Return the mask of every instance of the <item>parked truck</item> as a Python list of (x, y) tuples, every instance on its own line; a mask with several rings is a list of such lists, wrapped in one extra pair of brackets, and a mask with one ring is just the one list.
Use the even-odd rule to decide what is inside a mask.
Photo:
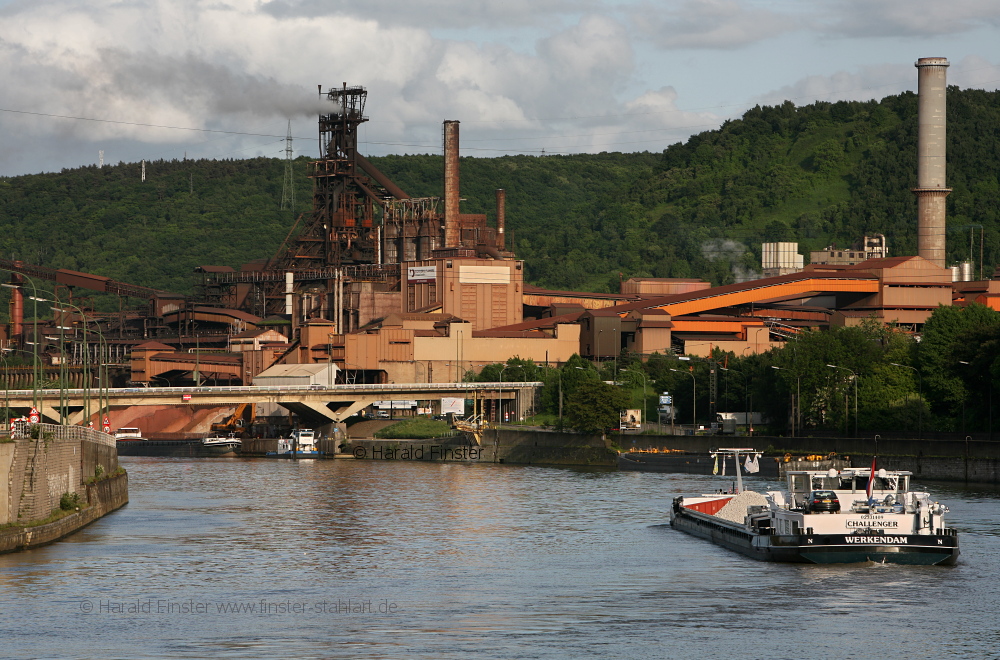
[(716, 415), (719, 426), (719, 433), (724, 434), (735, 434), (738, 427), (749, 427), (747, 431), (752, 431), (755, 424), (758, 425), (762, 423), (762, 413), (758, 412), (720, 412)]

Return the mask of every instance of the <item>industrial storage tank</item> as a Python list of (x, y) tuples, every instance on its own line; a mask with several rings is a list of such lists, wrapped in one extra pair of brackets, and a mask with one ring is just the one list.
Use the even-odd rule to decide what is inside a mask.
[(966, 261), (950, 267), (952, 274), (952, 282), (964, 282), (973, 281), (973, 263), (970, 261)]
[(967, 282), (969, 281), (973, 281), (973, 265), (971, 261), (967, 261), (960, 264), (960, 269), (961, 281)]

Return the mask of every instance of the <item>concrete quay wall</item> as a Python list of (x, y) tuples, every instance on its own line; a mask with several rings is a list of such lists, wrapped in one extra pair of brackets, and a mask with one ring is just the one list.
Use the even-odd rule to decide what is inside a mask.
[(1000, 442), (981, 439), (960, 440), (950, 439), (862, 438), (799, 438), (764, 436), (700, 436), (636, 435), (614, 437), (623, 450), (648, 448), (671, 449), (689, 454), (707, 456), (710, 450), (722, 447), (744, 447), (766, 452), (768, 456), (779, 457), (787, 453), (799, 455), (836, 453), (840, 457), (849, 456), (853, 468), (870, 466), (873, 455), (878, 454), (878, 466), (888, 469), (909, 470), (918, 478), (927, 480), (985, 484), (1000, 484)]
[[(343, 440), (331, 438), (322, 439), (317, 442), (317, 447), (328, 459), (340, 454), (362, 460), (395, 460), (459, 462), (612, 467), (617, 464), (617, 455), (599, 435), (587, 435), (550, 431), (503, 428), (486, 430), (481, 445), (475, 445), (464, 435), (433, 439), (402, 439), (350, 438), (346, 446)], [(241, 456), (261, 456), (277, 450), (277, 439), (251, 439), (243, 441)]]
[(0, 508), (0, 524), (41, 519), (47, 517), (54, 508), (58, 508), (63, 493), (76, 493), (82, 500), (85, 496), (83, 466), (91, 464), (92, 460), (84, 460), (84, 449), (79, 442), (57, 442), (29, 439), (20, 439), (0, 445), (0, 462), (0, 489), (6, 490), (5, 507)]
[(107, 514), (125, 505), (128, 501), (128, 474), (121, 474), (84, 486), (86, 507), (51, 523), (28, 527), (14, 526), (0, 529), (0, 553), (4, 553), (34, 548), (54, 542), (67, 536)]
[[(117, 474), (113, 480), (107, 477), (119, 469), (114, 437), (85, 427), (45, 424), (39, 424), (15, 430), (14, 436), (0, 443), (0, 552), (52, 542), (127, 502), (128, 498), (127, 479)], [(60, 505), (63, 495), (75, 495), (81, 510), (44, 525), (31, 526), (35, 522), (49, 519), (55, 511), (61, 511)], [(93, 483), (87, 483), (99, 474), (105, 477)]]
[(603, 466), (612, 467), (617, 464), (617, 454), (609, 449), (601, 436), (532, 430), (508, 429), (490, 429), (484, 433), (481, 445), (472, 444), (468, 438), (462, 435), (448, 438), (420, 440), (361, 439), (353, 438), (345, 453), (363, 460), (405, 460), (486, 463), (499, 463), (525, 465)]

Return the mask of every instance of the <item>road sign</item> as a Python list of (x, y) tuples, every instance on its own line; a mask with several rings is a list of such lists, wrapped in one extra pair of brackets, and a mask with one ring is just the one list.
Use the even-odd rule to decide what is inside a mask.
[(36, 424), (40, 422), (40, 416), (39, 412), (36, 408), (32, 407), (29, 413), (29, 423)]
[(110, 433), (111, 431), (111, 427), (109, 418), (105, 415), (103, 422), (103, 432), (106, 433)]

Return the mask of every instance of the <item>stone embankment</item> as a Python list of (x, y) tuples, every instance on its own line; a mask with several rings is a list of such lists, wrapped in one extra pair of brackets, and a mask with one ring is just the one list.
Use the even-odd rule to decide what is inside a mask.
[[(866, 438), (818, 437), (799, 438), (766, 436), (699, 436), (641, 435), (616, 438), (625, 451), (646, 449), (673, 450), (673, 454), (659, 454), (662, 469), (656, 470), (710, 474), (713, 465), (708, 451), (721, 447), (736, 447), (753, 448), (766, 454), (760, 461), (761, 476), (777, 476), (776, 465), (787, 453), (794, 456), (835, 454), (841, 458), (849, 458), (853, 468), (870, 467), (873, 455), (878, 455), (877, 465), (887, 469), (911, 471), (918, 480), (959, 482), (973, 484), (1000, 484), (1000, 442), (982, 438), (955, 439), (943, 438), (927, 439), (870, 437)], [(817, 469), (809, 462), (801, 462), (797, 469)], [(642, 455), (625, 453), (623, 461), (632, 456), (638, 460)], [(625, 469), (644, 469), (633, 465), (623, 465)], [(654, 459), (647, 454), (648, 462), (657, 463)]]
[[(466, 434), (434, 439), (382, 439), (369, 437), (327, 438), (317, 441), (317, 447), (328, 458), (340, 456), (364, 460), (487, 463), (614, 467), (617, 463), (617, 453), (609, 448), (609, 443), (599, 435), (589, 435), (512, 427), (484, 431), (481, 444), (475, 444)], [(241, 456), (262, 456), (277, 449), (277, 439), (252, 439), (243, 441)]]
[[(114, 437), (87, 428), (40, 424), (34, 426), (33, 437), (16, 438), (0, 442), (0, 553), (40, 546), (62, 538), (128, 502), (128, 477), (119, 467)], [(61, 512), (68, 505), (71, 512), (49, 523), (37, 524)]]
[(617, 464), (617, 454), (601, 436), (530, 429), (502, 428), (485, 430), (481, 443), (477, 445), (465, 434), (446, 438), (422, 440), (386, 440), (375, 438), (351, 438), (346, 452), (358, 459), (392, 461), (396, 460), (518, 464), (524, 465), (600, 466), (613, 467)]

